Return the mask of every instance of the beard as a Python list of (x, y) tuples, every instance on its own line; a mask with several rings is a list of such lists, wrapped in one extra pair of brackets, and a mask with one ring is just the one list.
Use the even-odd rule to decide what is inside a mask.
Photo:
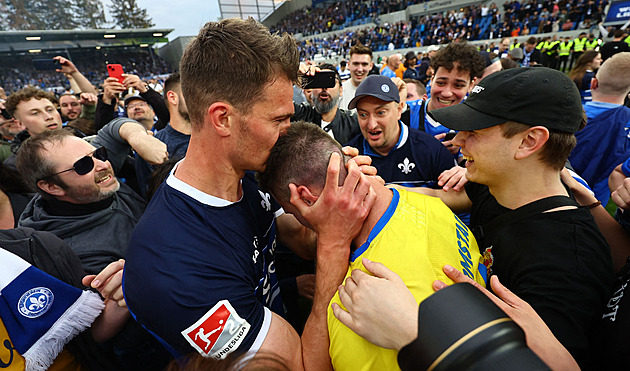
[(66, 196), (70, 197), (76, 201), (76, 203), (85, 204), (101, 201), (114, 195), (120, 189), (120, 184), (112, 172), (110, 170), (95, 174), (95, 181), (108, 175), (111, 175), (115, 182), (115, 186), (105, 189), (100, 188), (97, 184), (90, 184), (74, 187), (70, 187), (63, 182), (59, 182), (61, 187), (65, 190)]
[(179, 105), (178, 108), (178, 112), (181, 117), (182, 115), (182, 117), (186, 122), (190, 123), (190, 120), (189, 113), (186, 109), (185, 111), (181, 105)]
[(324, 102), (320, 100), (319, 96), (313, 96), (313, 104), (315, 108), (318, 113), (323, 114), (330, 112), (338, 103), (340, 98), (340, 94), (335, 97), (334, 98), (331, 94), (330, 97), (332, 98)]

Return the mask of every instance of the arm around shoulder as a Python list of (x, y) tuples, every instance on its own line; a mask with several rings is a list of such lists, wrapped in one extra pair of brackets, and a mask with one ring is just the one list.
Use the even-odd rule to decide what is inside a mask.
[(459, 191), (452, 189), (445, 191), (442, 189), (433, 189), (425, 187), (406, 187), (395, 185), (389, 185), (390, 188), (396, 188), (440, 198), (454, 213), (469, 212), (472, 206), (472, 202), (466, 192), (465, 188), (463, 188)]

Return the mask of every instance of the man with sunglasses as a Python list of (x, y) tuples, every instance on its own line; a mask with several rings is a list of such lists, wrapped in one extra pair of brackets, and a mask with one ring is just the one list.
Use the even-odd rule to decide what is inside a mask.
[(89, 273), (97, 273), (110, 263), (124, 257), (124, 253), (132, 230), (144, 211), (145, 205), (144, 201), (126, 185), (121, 185), (115, 176), (104, 147), (96, 148), (66, 130), (46, 131), (23, 142), (18, 152), (16, 164), (25, 181), (38, 193), (26, 208), (19, 221), (20, 226), (51, 232), (66, 241), (81, 259), (84, 269)]
[[(168, 156), (166, 149), (166, 145), (148, 133), (144, 126), (138, 122), (128, 118), (117, 118), (100, 130), (93, 143), (98, 146), (104, 146), (109, 150), (110, 160), (116, 173), (121, 170), (126, 159), (130, 147), (149, 163), (156, 164), (162, 163)], [(53, 105), (55, 98), (51, 93), (32, 87), (27, 87), (9, 96), (6, 103), (6, 111), (27, 129), (25, 133), (18, 136), (21, 140), (14, 141), (18, 147), (23, 139), (39, 134), (45, 131), (58, 129), (62, 127), (62, 120), (60, 115)], [(14, 157), (10, 157), (5, 164), (11, 166), (14, 162)]]
[[(124, 183), (119, 182), (108, 159), (108, 151), (103, 147), (96, 148), (87, 142), (75, 136), (67, 129), (45, 131), (26, 140), (21, 146), (17, 155), (17, 166), (25, 181), (39, 193), (28, 204), (17, 225), (53, 233), (66, 242), (79, 258), (86, 273), (97, 274), (111, 263), (125, 258), (127, 245), (132, 232), (143, 213), (146, 205), (143, 199)], [(129, 320), (112, 343), (113, 350), (119, 360), (123, 360), (128, 369), (163, 369), (170, 358), (153, 337), (134, 321)]]

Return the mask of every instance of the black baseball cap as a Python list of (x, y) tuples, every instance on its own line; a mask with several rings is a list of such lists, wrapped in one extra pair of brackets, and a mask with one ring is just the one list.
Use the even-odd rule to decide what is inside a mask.
[(355, 96), (348, 104), (348, 109), (355, 109), (359, 100), (366, 96), (372, 96), (377, 98), (386, 102), (394, 101), (398, 103), (400, 102), (399, 90), (394, 82), (388, 77), (380, 75), (370, 75), (360, 84), (356, 91)]
[(463, 103), (430, 111), (429, 115), (447, 128), (460, 131), (476, 130), (490, 127), (511, 121), (534, 126), (543, 126), (549, 129), (571, 133), (578, 131), (582, 120), (583, 109), (579, 92), (574, 82), (564, 74), (556, 70), (544, 67), (528, 67), (511, 69), (497, 72), (486, 77), (476, 86), (472, 90), (468, 97)]

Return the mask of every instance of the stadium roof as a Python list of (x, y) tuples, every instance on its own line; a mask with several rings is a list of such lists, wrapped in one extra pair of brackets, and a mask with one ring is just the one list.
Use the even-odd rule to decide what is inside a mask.
[(116, 47), (123, 46), (147, 46), (157, 43), (168, 43), (166, 36), (174, 29), (94, 29), (90, 30), (39, 30), (17, 31), (0, 31), (0, 54), (21, 53), (32, 51), (49, 51), (82, 48)]
[(263, 20), (285, 2), (285, 0), (219, 0), (219, 4), (222, 18), (237, 18), (246, 19), (251, 17), (260, 22)]

